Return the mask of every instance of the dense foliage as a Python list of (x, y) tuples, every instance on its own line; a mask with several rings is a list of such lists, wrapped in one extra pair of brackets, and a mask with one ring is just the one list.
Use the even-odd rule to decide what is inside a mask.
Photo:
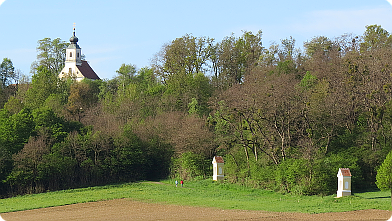
[[(58, 63), (67, 44), (57, 40), (46, 39), (39, 41), (40, 53), (34, 67), (31, 82), (19, 83), (17, 91), (6, 89), (12, 87), (4, 73), (0, 91), (2, 108), (0, 114), (0, 188), (3, 196), (143, 179), (157, 179), (170, 176), (186, 179), (211, 176), (211, 160), (214, 155), (224, 156), (226, 176), (229, 181), (288, 193), (307, 194), (330, 194), (336, 190), (336, 175), (339, 167), (349, 167), (353, 176), (353, 189), (375, 187), (377, 169), (391, 150), (392, 134), (392, 38), (389, 32), (377, 25), (367, 26), (363, 36), (344, 35), (335, 39), (319, 36), (304, 43), (304, 51), (296, 49), (294, 38), (284, 39), (268, 48), (262, 46), (262, 33), (244, 32), (241, 37), (230, 36), (217, 43), (211, 38), (186, 35), (163, 46), (150, 67), (138, 69), (133, 64), (124, 64), (116, 71), (118, 76), (110, 80), (76, 82), (70, 79), (64, 81), (57, 78)], [(3, 61), (10, 65), (10, 59)], [(50, 51), (50, 56), (44, 53)]]

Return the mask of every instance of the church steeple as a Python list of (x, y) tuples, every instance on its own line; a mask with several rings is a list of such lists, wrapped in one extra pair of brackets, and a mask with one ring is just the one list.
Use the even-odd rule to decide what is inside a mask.
[(75, 26), (73, 29), (73, 35), (70, 39), (70, 44), (66, 50), (66, 63), (69, 62), (76, 63), (76, 65), (80, 65), (82, 64), (81, 57), (81, 49), (77, 43), (78, 43), (78, 39), (75, 34)]
[(75, 24), (74, 22), (73, 34), (69, 40), (70, 41), (70, 45), (66, 48), (66, 58), (63, 70), (59, 73), (59, 77), (60, 79), (65, 78), (72, 78), (76, 80), (76, 81), (80, 81), (85, 78), (95, 80), (100, 79), (88, 63), (87, 61), (83, 60), (82, 59), (81, 49), (78, 44), (78, 38), (76, 37), (75, 30)]

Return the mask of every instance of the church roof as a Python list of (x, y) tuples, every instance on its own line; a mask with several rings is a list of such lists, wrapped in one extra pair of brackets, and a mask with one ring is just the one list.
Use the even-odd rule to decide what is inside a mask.
[(87, 61), (82, 60), (82, 64), (81, 65), (77, 65), (77, 67), (82, 75), (86, 78), (90, 79), (99, 80), (100, 78), (98, 76), (88, 63)]

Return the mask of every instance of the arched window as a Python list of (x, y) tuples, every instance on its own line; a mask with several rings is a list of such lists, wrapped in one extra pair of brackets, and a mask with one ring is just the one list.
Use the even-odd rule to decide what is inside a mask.
[(72, 52), (70, 52), (70, 57), (72, 57)]

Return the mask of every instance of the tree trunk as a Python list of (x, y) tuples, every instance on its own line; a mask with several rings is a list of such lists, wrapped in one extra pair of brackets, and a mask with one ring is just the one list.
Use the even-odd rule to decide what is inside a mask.
[(249, 160), (249, 156), (248, 152), (247, 147), (246, 145), (243, 145), (245, 151), (247, 162), (248, 170), (250, 167)]
[(258, 156), (257, 149), (255, 144), (253, 144), (253, 146), (255, 157), (255, 161), (258, 161)]

